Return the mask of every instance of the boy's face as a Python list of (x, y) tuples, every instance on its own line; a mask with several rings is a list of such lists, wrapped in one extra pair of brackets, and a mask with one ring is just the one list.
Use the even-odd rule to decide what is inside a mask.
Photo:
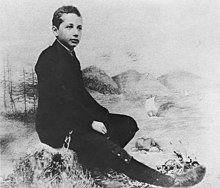
[(77, 46), (80, 41), (82, 33), (82, 18), (72, 13), (68, 13), (70, 14), (64, 14), (60, 17), (63, 21), (58, 28), (55, 26), (52, 27), (54, 34), (61, 43), (71, 50)]

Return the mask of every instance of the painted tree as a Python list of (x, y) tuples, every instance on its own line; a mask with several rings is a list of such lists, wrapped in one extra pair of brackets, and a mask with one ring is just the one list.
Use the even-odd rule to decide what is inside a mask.
[(28, 74), (28, 78), (26, 80), (26, 89), (27, 99), (28, 103), (32, 104), (33, 113), (34, 112), (36, 112), (37, 100), (37, 79), (35, 74), (33, 70), (33, 68), (31, 72), (31, 73)]
[(10, 101), (11, 110), (14, 111), (16, 111), (16, 107), (14, 98), (14, 94), (15, 86), (13, 84), (12, 78), (11, 74), (12, 76), (12, 71), (10, 66), (8, 64), (8, 71), (7, 69), (8, 76), (7, 74), (8, 78), (8, 82), (7, 80), (8, 84), (7, 83), (8, 87), (8, 90)]
[(3, 79), (1, 83), (3, 84), (3, 98), (4, 108), (6, 112), (12, 111), (14, 112), (16, 111), (16, 107), (15, 103), (14, 96), (15, 85), (12, 79), (12, 71), (9, 62), (8, 57), (7, 55), (6, 64), (3, 65)]
[(28, 111), (32, 110), (34, 114), (36, 112), (37, 100), (37, 87), (36, 74), (35, 76), (33, 69), (30, 73), (23, 69), (22, 78), (22, 79), (20, 82), (17, 87), (16, 94), (16, 101), (18, 102), (22, 102), (25, 115), (27, 115)]
[(3, 80), (3, 90), (4, 94), (3, 92), (4, 107), (5, 111), (7, 111), (7, 107), (6, 96), (6, 90), (7, 86), (6, 79), (6, 74), (5, 65), (4, 67)]
[(7, 92), (6, 94), (7, 89), (7, 85), (6, 74), (6, 69), (4, 65), (3, 72), (3, 79), (2, 84), (3, 82), (3, 98), (4, 108), (6, 112), (8, 111), (7, 98)]
[(23, 82), (22, 86), (23, 88), (23, 92), (24, 106), (24, 112), (26, 116), (27, 114), (27, 95), (26, 91), (27, 93), (26, 88), (26, 74), (25, 76), (26, 73), (24, 67), (23, 70)]
[(19, 81), (18, 85), (16, 87), (16, 91), (14, 92), (15, 100), (17, 103), (21, 103), (24, 105), (22, 105), (24, 112), (25, 118), (27, 115), (27, 98), (26, 83), (26, 74), (27, 74), (24, 68), (23, 67), (22, 76), (21, 74), (22, 79), (20, 80)]

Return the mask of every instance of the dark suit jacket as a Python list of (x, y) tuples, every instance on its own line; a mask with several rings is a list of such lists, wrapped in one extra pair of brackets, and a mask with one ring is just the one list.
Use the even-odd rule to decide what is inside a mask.
[(39, 93), (38, 108), (36, 122), (36, 129), (42, 142), (50, 145), (54, 147), (61, 147), (68, 132), (72, 130), (80, 132), (91, 131), (91, 123), (95, 120), (104, 122), (108, 119), (109, 111), (97, 103), (85, 89), (83, 84), (81, 68), (79, 62), (74, 53), (73, 56), (56, 40), (53, 44), (41, 53), (35, 67), (38, 79), (38, 95)]

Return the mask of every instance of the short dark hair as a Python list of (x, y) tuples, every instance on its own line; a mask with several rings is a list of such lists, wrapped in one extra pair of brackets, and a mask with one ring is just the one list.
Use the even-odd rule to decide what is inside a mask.
[(63, 14), (67, 14), (71, 13), (75, 14), (80, 17), (81, 17), (81, 15), (78, 9), (74, 6), (68, 5), (70, 6), (63, 6), (59, 8), (54, 12), (52, 21), (52, 25), (57, 27), (58, 29), (60, 25), (63, 21), (61, 18), (61, 17)]

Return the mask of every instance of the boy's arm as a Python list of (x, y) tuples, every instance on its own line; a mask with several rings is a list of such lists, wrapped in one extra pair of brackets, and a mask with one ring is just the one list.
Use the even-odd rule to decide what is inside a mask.
[(40, 87), (46, 89), (45, 94), (46, 96), (49, 93), (59, 98), (61, 98), (67, 101), (68, 101), (69, 105), (74, 105), (74, 107), (78, 106), (79, 109), (81, 109), (93, 119), (97, 121), (100, 121), (104, 123), (107, 121), (109, 114), (108, 110), (96, 102), (93, 98), (86, 90), (83, 86), (83, 85), (80, 87), (74, 88), (74, 94), (67, 88), (62, 79), (62, 72), (53, 68), (54, 64), (54, 60), (52, 58), (41, 55), (36, 66), (36, 72), (38, 76), (39, 83), (38, 83)]
[(82, 101), (81, 106), (85, 106), (84, 107), (89, 114), (90, 115), (94, 118), (94, 120), (103, 122), (104, 124), (108, 119), (109, 115), (109, 111), (104, 107), (99, 104), (90, 94), (84, 87), (83, 85), (82, 88), (77, 88), (79, 89), (79, 93), (76, 98), (76, 100), (79, 99), (79, 100), (82, 99), (83, 103)]
[(91, 118), (95, 120), (95, 121), (99, 121), (104, 123), (107, 122), (109, 115), (109, 111), (98, 103), (88, 92), (82, 85), (82, 87), (74, 88), (76, 89), (76, 93), (74, 95), (66, 88), (64, 84), (61, 84), (62, 89), (60, 91), (60, 97), (65, 99), (69, 101), (71, 105), (76, 105), (83, 109), (86, 113), (87, 114), (91, 116)]

